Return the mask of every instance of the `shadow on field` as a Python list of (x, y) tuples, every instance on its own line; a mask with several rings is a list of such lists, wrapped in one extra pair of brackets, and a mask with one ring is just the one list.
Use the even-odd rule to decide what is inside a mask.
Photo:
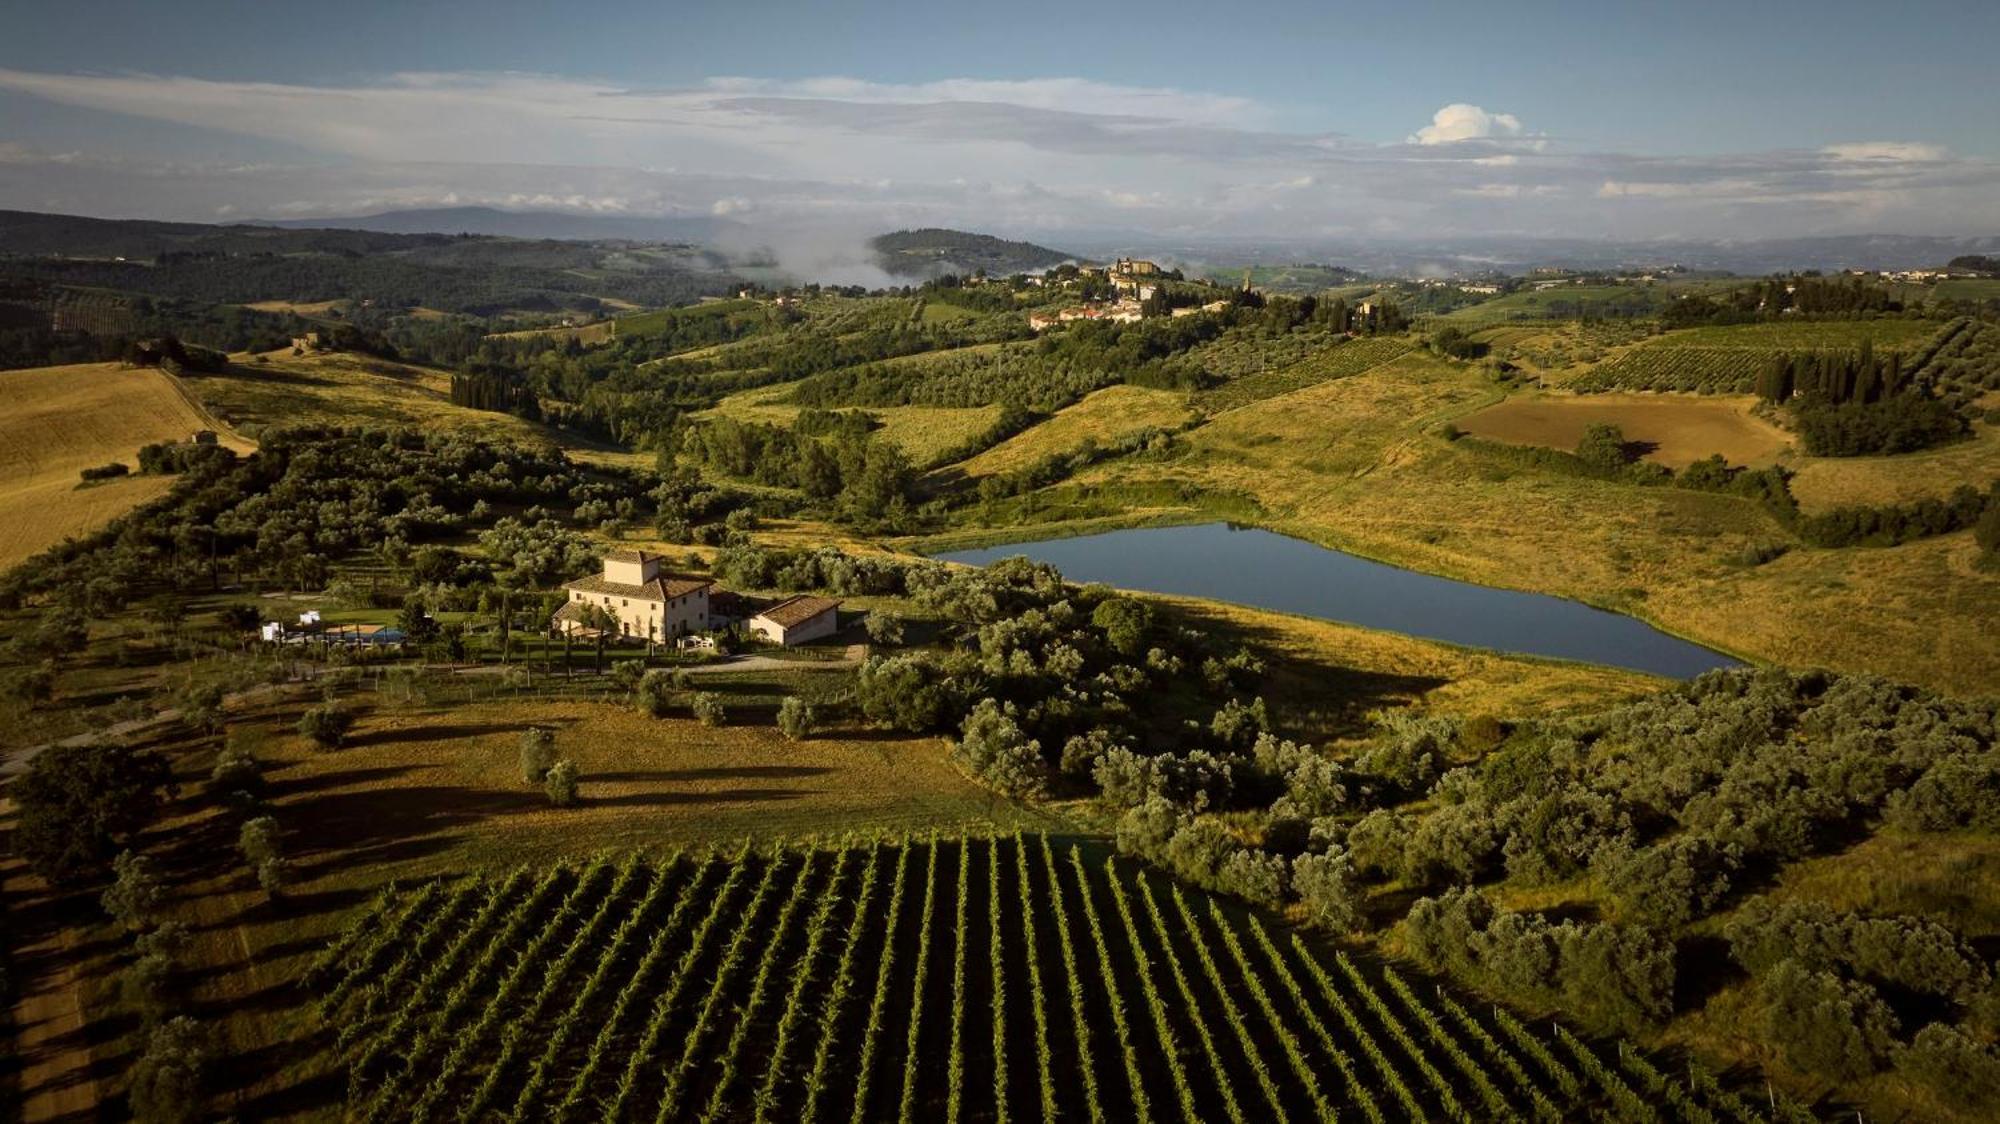
[(832, 772), (832, 768), (816, 766), (752, 765), (746, 766), (697, 768), (692, 769), (628, 771), (590, 774), (583, 779), (590, 782), (685, 782), (730, 779), (795, 779), (818, 776)]
[(657, 807), (739, 803), (756, 803), (790, 801), (818, 794), (817, 790), (797, 789), (771, 789), (735, 788), (715, 791), (688, 793), (662, 792), (633, 793), (600, 797), (586, 796), (581, 802), (582, 806), (629, 807)]
[(414, 771), (415, 766), (400, 765), (340, 770), (331, 772), (315, 773), (275, 780), (268, 779), (263, 782), (262, 791), (265, 798), (273, 801), (297, 793), (337, 788), (385, 781)]
[(446, 741), (523, 730), (525, 726), (519, 723), (466, 723), (453, 725), (419, 726), (364, 732), (347, 740), (346, 747), (371, 746), (409, 742)]
[(296, 799), (285, 804), (284, 813), (296, 851), (308, 853), (324, 849), (348, 853), (359, 847), (436, 832), (498, 816), (545, 809), (548, 801), (540, 793), (496, 791), (446, 785), (385, 786), (364, 791), (325, 793)]

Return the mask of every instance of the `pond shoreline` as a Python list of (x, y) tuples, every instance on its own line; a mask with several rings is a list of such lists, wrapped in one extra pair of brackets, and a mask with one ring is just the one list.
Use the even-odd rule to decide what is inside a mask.
[[(1152, 518), (1139, 525), (1055, 525), (1035, 529), (1039, 535), (969, 548), (958, 542), (931, 546), (933, 558), (975, 565), (1018, 554), (1052, 563), (1076, 582), (1098, 581), (1136, 591), (1238, 604), (1258, 609), (1332, 621), (1476, 649), (1616, 667), (1679, 679), (1748, 662), (1722, 649), (1679, 636), (1635, 615), (1543, 593), (1508, 589), (1423, 572), (1258, 526), (1205, 520)], [(1260, 595), (1246, 598), (1234, 584), (1256, 584)]]

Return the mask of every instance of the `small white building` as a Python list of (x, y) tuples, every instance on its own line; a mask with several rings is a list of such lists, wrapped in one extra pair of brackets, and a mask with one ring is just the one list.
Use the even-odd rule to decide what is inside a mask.
[(592, 633), (584, 621), (584, 610), (591, 605), (609, 612), (618, 623), (618, 636), (651, 642), (664, 641), (709, 628), (709, 592), (715, 583), (709, 579), (669, 575), (662, 572), (662, 556), (639, 550), (621, 550), (605, 555), (602, 574), (564, 583), (569, 600), (556, 612), (550, 624), (559, 632)]
[(769, 642), (787, 647), (803, 644), (832, 635), (838, 628), (838, 600), (808, 595), (797, 595), (773, 605), (750, 618), (749, 627), (753, 633)]

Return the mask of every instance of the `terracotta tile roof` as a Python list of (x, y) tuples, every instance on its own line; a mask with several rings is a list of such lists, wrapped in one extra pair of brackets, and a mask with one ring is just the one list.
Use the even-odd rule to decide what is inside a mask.
[(757, 614), (757, 619), (765, 620), (785, 629), (793, 628), (838, 607), (840, 600), (807, 595), (797, 595), (769, 607)]
[(713, 586), (715, 582), (711, 579), (670, 576), (661, 576), (643, 584), (637, 585), (608, 581), (600, 575), (591, 575), (564, 584), (564, 589), (590, 593), (657, 601), (665, 601)]
[(641, 563), (663, 557), (640, 549), (623, 548), (609, 552), (604, 557), (606, 561)]

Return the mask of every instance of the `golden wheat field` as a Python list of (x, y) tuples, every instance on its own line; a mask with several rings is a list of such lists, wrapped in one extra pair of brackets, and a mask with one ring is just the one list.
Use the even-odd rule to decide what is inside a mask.
[[(87, 364), (0, 372), (0, 569), (11, 565), (67, 538), (90, 532), (169, 489), (171, 478), (134, 476), (86, 485), (79, 480), (80, 470), (117, 461), (137, 470), (136, 450), (148, 443), (186, 439), (195, 431), (219, 426), (179, 389), (171, 377), (155, 369), (123, 367), (117, 364)], [(253, 447), (225, 431), (223, 441), (242, 452)]]

